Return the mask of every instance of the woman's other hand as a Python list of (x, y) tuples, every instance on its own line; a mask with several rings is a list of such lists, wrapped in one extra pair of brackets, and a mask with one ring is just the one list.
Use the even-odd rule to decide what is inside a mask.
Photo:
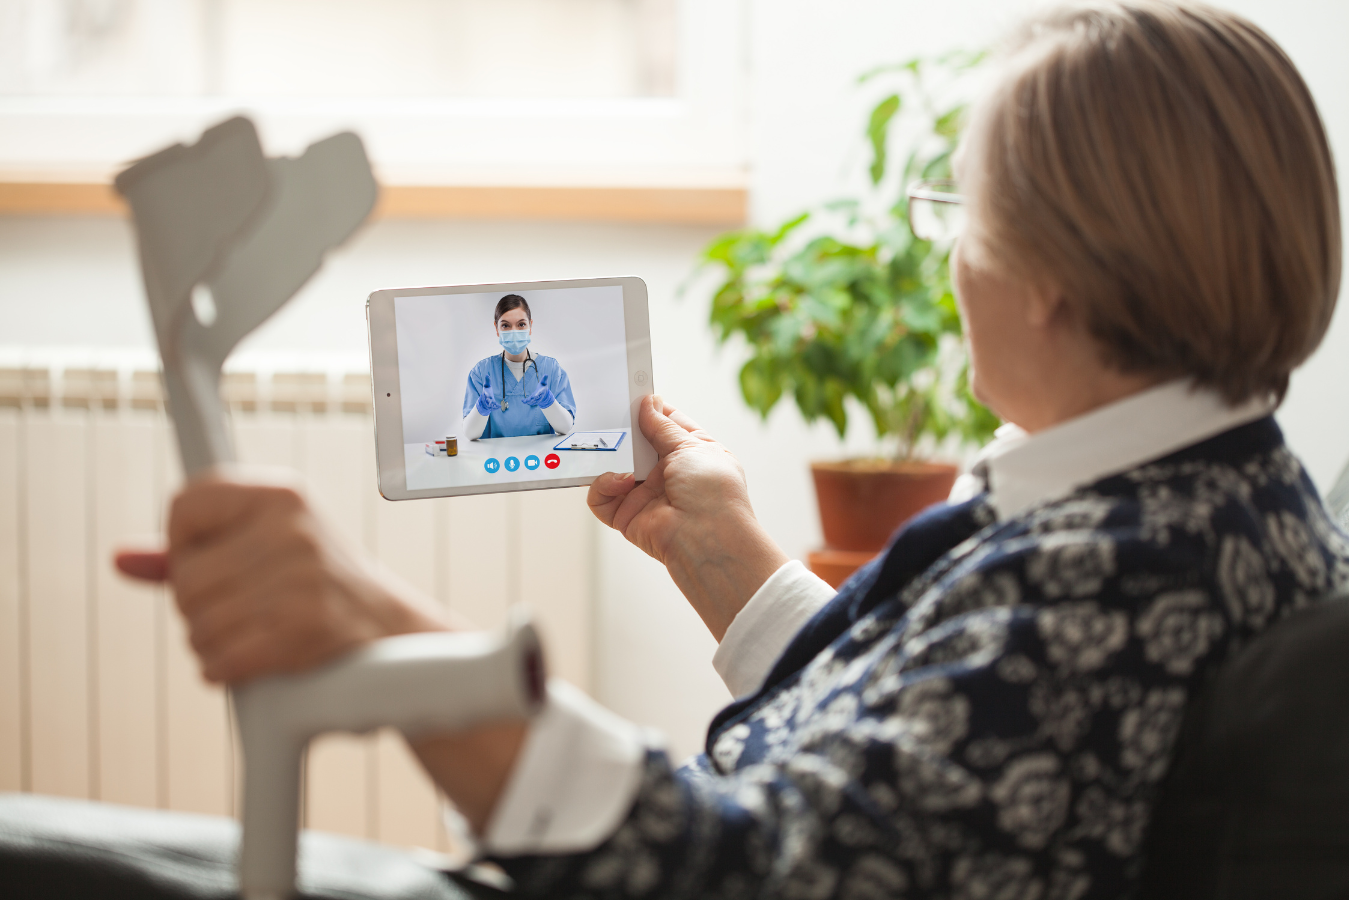
[(490, 380), (490, 378), (486, 378), (483, 390), (479, 395), (475, 407), (478, 413), (484, 416), (489, 416), (491, 412), (502, 409), (499, 403), (495, 398)]
[(187, 624), (190, 641), (199, 658), (203, 676), (211, 682), (240, 683), (260, 676), (307, 670), (371, 640), (402, 633), (448, 629), (449, 624), (440, 610), (404, 586), (396, 584), (336, 538), (312, 511), (301, 494), (291, 486), (243, 482), (229, 474), (217, 473), (189, 482), (171, 504), (168, 551), (120, 551), (115, 558), (118, 569), (135, 578), (169, 582)]
[(768, 577), (788, 560), (758, 523), (751, 506), (743, 470), (734, 456), (688, 418), (656, 396), (643, 399), (639, 412), (639, 426), (660, 457), (645, 482), (637, 485), (632, 475), (602, 474), (591, 486), (587, 500), (595, 515), (649, 555), (662, 562), (714, 636), (720, 640), (730, 622)]
[(543, 409), (550, 407), (555, 401), (555, 397), (548, 385), (548, 376), (544, 376), (536, 390), (524, 398), (524, 403), (534, 408)]

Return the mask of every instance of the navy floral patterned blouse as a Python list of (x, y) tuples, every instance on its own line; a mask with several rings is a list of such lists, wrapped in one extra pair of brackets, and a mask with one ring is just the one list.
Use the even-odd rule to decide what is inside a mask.
[(856, 574), (792, 641), (758, 692), (729, 706), (711, 724), (706, 753), (679, 769), (653, 749), (636, 801), (620, 830), (590, 853), (499, 859), (525, 896), (580, 897), (950, 898), (954, 900), (1074, 900), (1126, 896), (1141, 874), (1140, 847), (1188, 697), (1215, 666), (1275, 619), (1349, 583), (1349, 543), (1330, 521), (1316, 491), (1271, 418), (1264, 418), (998, 522), (985, 497), (931, 509), (899, 530), (885, 554)]

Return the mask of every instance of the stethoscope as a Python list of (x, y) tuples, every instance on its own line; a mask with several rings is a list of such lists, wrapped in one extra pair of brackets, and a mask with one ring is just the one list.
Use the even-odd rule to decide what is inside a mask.
[[(502, 395), (501, 407), (504, 412), (510, 408), (506, 395), (506, 383), (505, 379), (506, 365), (506, 354), (504, 350), (500, 356), (500, 376)], [(527, 349), (520, 380), (523, 386), (530, 365), (533, 364), (535, 372), (537, 389), (540, 377), (536, 361)], [(530, 392), (526, 389), (522, 388), (524, 395), (528, 396)]]

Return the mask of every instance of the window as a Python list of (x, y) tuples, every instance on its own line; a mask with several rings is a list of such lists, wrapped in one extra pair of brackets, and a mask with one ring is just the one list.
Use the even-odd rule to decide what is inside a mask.
[(0, 46), (0, 94), (18, 96), (434, 97), (638, 97), (675, 95), (677, 0), (226, 0), (6, 0)]
[(383, 179), (390, 183), (603, 184), (737, 183), (744, 166), (744, 0), (0, 0), (0, 178), (55, 172), (110, 173), (126, 161), (176, 140), (192, 140), (207, 125), (240, 110), (257, 120), (270, 153), (293, 153), (332, 131), (351, 127), (361, 134)]

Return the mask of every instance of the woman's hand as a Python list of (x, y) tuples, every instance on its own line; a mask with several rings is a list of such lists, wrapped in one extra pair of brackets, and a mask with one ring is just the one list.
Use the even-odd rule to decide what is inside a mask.
[[(242, 482), (225, 473), (191, 481), (175, 499), (170, 514), (168, 551), (121, 551), (115, 556), (118, 569), (133, 577), (171, 584), (205, 677), (213, 682), (240, 683), (264, 675), (304, 671), (374, 639), (398, 634), (450, 628), (447, 618), (436, 606), (373, 568), (329, 531), (296, 490), (288, 486)], [(527, 722), (493, 722), (461, 732), (424, 736), (411, 744), (430, 773), (480, 834), (485, 828), (526, 736)]]
[(597, 517), (668, 568), (672, 577), (718, 641), (750, 596), (788, 559), (759, 525), (751, 507), (742, 467), (733, 455), (687, 417), (656, 397), (644, 398), (639, 413), (639, 426), (660, 457), (646, 481), (637, 485), (632, 475), (603, 474), (591, 486), (587, 501)]
[(485, 379), (483, 391), (479, 395), (475, 407), (478, 413), (484, 416), (489, 416), (491, 412), (496, 411), (501, 409), (499, 402), (495, 398), (490, 381), (490, 377)]
[(402, 633), (448, 629), (449, 623), (440, 610), (405, 587), (392, 583), (333, 535), (294, 488), (277, 484), (247, 483), (225, 473), (190, 481), (171, 505), (168, 551), (120, 551), (115, 558), (118, 569), (135, 578), (169, 582), (187, 625), (190, 641), (199, 658), (203, 676), (212, 682), (239, 683), (264, 675), (307, 670), (371, 640)]
[(524, 398), (524, 403), (534, 408), (543, 409), (550, 407), (555, 401), (555, 397), (548, 385), (548, 376), (544, 376), (535, 391)]

